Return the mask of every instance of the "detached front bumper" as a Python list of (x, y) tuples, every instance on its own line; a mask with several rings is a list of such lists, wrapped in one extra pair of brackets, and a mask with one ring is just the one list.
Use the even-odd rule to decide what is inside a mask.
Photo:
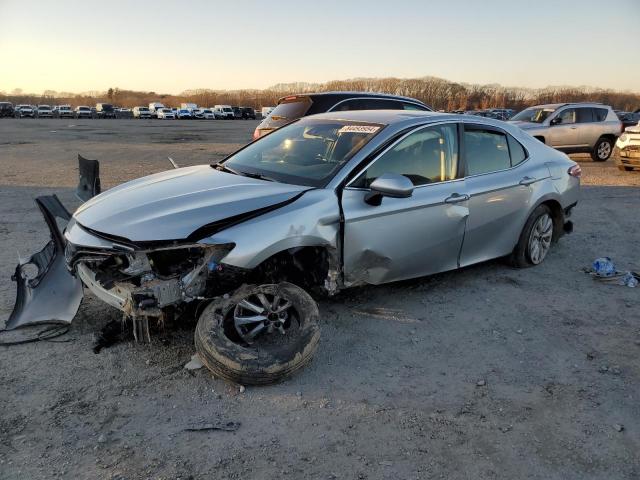
[[(39, 197), (35, 200), (50, 230), (50, 240), (44, 248), (26, 260), (20, 260), (12, 277), (17, 284), (17, 294), (14, 308), (6, 324), (6, 329), (10, 330), (23, 326), (41, 323), (70, 323), (76, 315), (83, 296), (82, 282), (68, 271), (65, 260), (65, 241), (57, 225), (57, 218), (68, 222), (72, 217), (55, 195)], [(32, 273), (35, 266), (36, 272)]]

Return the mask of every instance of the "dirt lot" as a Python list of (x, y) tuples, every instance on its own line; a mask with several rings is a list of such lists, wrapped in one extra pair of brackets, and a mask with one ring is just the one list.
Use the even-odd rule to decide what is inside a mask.
[[(126, 341), (95, 355), (91, 349), (94, 333), (120, 314), (91, 297), (85, 297), (65, 343), (43, 342), (0, 349), (0, 477), (4, 479), (72, 478), (123, 479), (227, 478), (510, 479), (628, 479), (640, 477), (640, 290), (598, 283), (580, 270), (598, 256), (611, 255), (621, 269), (640, 269), (637, 243), (640, 236), (640, 173), (616, 171), (612, 161), (597, 165), (582, 156), (584, 196), (574, 214), (575, 234), (563, 238), (540, 267), (516, 271), (497, 261), (425, 279), (352, 290), (321, 303), (322, 344), (311, 366), (281, 385), (244, 390), (216, 379), (205, 369), (189, 371), (182, 368), (194, 351), (191, 327), (156, 337), (150, 346)], [(72, 194), (77, 178), (76, 153), (101, 160), (103, 186), (108, 187), (138, 176), (170, 168), (167, 155), (183, 166), (218, 159), (250, 139), (255, 122), (14, 120), (0, 119), (0, 302), (0, 319), (5, 320), (13, 307), (15, 283), (10, 282), (18, 252), (25, 257), (46, 243), (47, 231), (32, 198), (55, 191), (71, 210), (79, 204)], [(186, 432), (189, 425), (221, 421), (241, 422), (238, 431)]]

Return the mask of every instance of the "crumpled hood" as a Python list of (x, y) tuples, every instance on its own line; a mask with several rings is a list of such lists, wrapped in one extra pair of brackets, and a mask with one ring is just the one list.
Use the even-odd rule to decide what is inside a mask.
[(207, 224), (267, 207), (289, 200), (309, 187), (267, 181), (221, 172), (205, 164), (163, 172), (128, 182), (111, 189), (91, 199), (79, 207), (73, 216), (80, 225), (98, 232), (127, 239), (134, 242), (184, 239), (197, 229)]
[(510, 121), (507, 123), (510, 123), (524, 130), (534, 129), (543, 127), (545, 125), (533, 122), (515, 121)]

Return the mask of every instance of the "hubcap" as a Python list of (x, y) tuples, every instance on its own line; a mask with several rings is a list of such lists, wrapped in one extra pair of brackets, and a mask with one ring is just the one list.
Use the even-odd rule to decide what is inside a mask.
[(256, 293), (248, 296), (240, 301), (236, 306), (233, 313), (233, 318), (235, 329), (239, 336), (248, 344), (253, 343), (258, 336), (265, 333), (270, 334), (277, 330), (280, 334), (285, 335), (287, 322), (289, 315), (289, 311), (292, 305), (290, 301), (278, 295), (272, 295), (264, 293)]
[(553, 233), (553, 222), (549, 214), (544, 214), (538, 218), (531, 232), (529, 242), (529, 256), (532, 263), (537, 265), (543, 261), (550, 247)]
[(598, 157), (602, 159), (605, 159), (609, 157), (611, 150), (611, 145), (607, 142), (603, 142), (599, 145), (598, 150)]

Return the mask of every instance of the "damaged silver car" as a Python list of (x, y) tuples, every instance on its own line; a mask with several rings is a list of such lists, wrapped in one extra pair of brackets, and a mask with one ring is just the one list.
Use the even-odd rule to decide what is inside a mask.
[[(81, 301), (83, 288), (123, 313), (138, 340), (149, 340), (150, 332), (170, 318), (199, 312), (194, 342), (205, 364), (217, 375), (246, 385), (276, 382), (305, 365), (313, 355), (319, 342), (318, 309), (309, 293), (333, 294), (346, 287), (390, 282), (443, 272), (499, 257), (508, 257), (514, 266), (525, 267), (542, 263), (554, 242), (573, 227), (568, 219), (579, 197), (580, 167), (562, 153), (544, 145), (515, 126), (485, 118), (425, 112), (391, 111), (336, 112), (302, 118), (253, 142), (217, 164), (175, 169), (128, 182), (89, 199), (71, 216), (54, 196), (37, 199), (51, 231), (51, 243), (17, 268), (18, 297), (8, 328), (41, 321), (71, 321)], [(100, 190), (97, 165), (81, 164), (81, 192), (88, 197)], [(69, 221), (62, 234), (58, 228), (56, 217)], [(35, 264), (36, 273), (26, 271)]]

